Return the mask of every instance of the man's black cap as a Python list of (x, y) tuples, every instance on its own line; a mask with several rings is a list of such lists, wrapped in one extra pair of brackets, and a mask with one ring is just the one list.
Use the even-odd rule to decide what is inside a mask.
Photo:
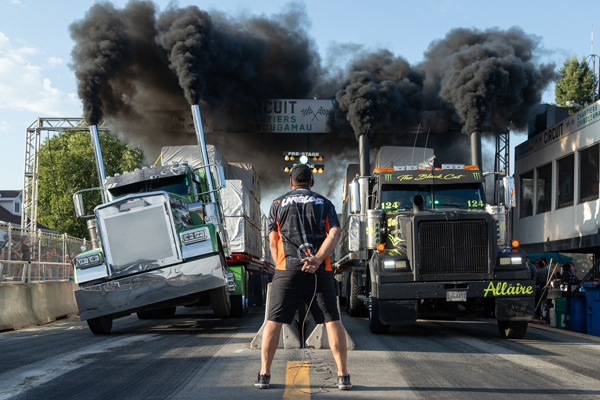
[(313, 174), (311, 168), (304, 164), (298, 164), (293, 167), (290, 172), (291, 179), (296, 182), (302, 183), (305, 182), (311, 182), (313, 178)]

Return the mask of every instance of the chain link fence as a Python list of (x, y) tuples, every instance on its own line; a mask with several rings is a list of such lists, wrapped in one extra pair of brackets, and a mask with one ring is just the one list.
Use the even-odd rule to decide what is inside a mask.
[(0, 283), (23, 283), (45, 281), (61, 281), (73, 279), (73, 259), (83, 251), (82, 247), (86, 246), (86, 240), (63, 235), (14, 228), (10, 224), (0, 223)]

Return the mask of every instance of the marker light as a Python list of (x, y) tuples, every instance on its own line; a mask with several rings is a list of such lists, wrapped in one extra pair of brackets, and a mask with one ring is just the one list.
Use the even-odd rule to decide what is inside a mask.
[(319, 168), (318, 171), (319, 174), (322, 174), (323, 173), (323, 169), (321, 168)]
[(312, 172), (315, 173), (317, 173), (317, 168), (313, 168)]
[(315, 156), (313, 156), (313, 161), (317, 161), (317, 157)]
[(295, 160), (295, 157), (294, 156), (290, 156), (290, 160), (293, 160), (291, 161)]
[(306, 164), (308, 161), (308, 157), (306, 155), (302, 155), (300, 158), (300, 162), (303, 164)]
[(323, 161), (323, 157), (321, 156), (319, 156), (318, 159), (318, 161)]
[(381, 243), (379, 244), (377, 244), (377, 249), (378, 251), (382, 251), (385, 250), (385, 244)]
[(518, 240), (512, 240), (511, 242), (511, 246), (515, 248), (518, 248), (520, 243), (519, 242)]
[(288, 155), (287, 155), (284, 157), (285, 161), (289, 161), (290, 159)]
[(289, 172), (290, 169), (287, 167), (285, 167), (284, 170), (285, 172)]

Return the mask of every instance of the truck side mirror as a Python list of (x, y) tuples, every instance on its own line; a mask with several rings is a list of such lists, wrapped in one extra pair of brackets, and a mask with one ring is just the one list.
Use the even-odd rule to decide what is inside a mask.
[(74, 204), (75, 210), (77, 217), (81, 218), (84, 214), (83, 201), (81, 194), (82, 193), (75, 193), (73, 197)]
[(97, 188), (85, 189), (78, 191), (73, 195), (73, 199), (76, 215), (77, 217), (82, 218), (94, 217), (95, 215), (94, 214), (86, 215), (85, 214), (85, 210), (83, 202), (82, 193), (92, 191), (99, 190), (101, 191), (105, 189), (98, 187)]
[(352, 181), (348, 186), (350, 198), (350, 214), (359, 214), (361, 210), (360, 197), (360, 187), (358, 181)]
[(504, 195), (504, 203), (506, 208), (514, 208), (516, 205), (516, 200), (514, 190), (514, 177), (503, 177)]

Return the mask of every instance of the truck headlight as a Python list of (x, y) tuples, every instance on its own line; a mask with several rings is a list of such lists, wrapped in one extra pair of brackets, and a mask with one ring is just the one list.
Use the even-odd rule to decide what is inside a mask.
[(97, 253), (92, 255), (86, 256), (81, 256), (77, 258), (76, 259), (77, 266), (81, 268), (86, 268), (95, 266), (103, 264), (103, 258), (101, 254)]
[(209, 236), (208, 228), (203, 227), (203, 228), (196, 229), (188, 231), (182, 232), (180, 235), (181, 240), (184, 245), (186, 245), (207, 240)]
[(499, 258), (499, 265), (503, 266), (510, 265), (522, 265), (523, 259), (522, 261), (522, 257), (501, 257), (503, 258)]
[(383, 262), (383, 265), (384, 269), (388, 270), (407, 269), (408, 269), (408, 261), (406, 260), (387, 260)]

